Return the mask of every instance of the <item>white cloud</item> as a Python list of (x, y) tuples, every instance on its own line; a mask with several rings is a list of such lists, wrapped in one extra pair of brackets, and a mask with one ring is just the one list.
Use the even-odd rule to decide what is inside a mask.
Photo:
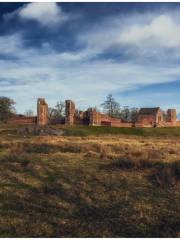
[[(108, 20), (110, 22), (99, 23), (93, 28), (86, 31), (82, 31), (76, 40), (86, 43), (86, 47), (76, 53), (67, 52), (61, 53), (55, 50), (51, 51), (51, 45), (45, 43), (40, 50), (32, 48), (25, 49), (23, 46), (23, 40), (20, 34), (9, 36), (0, 37), (0, 48), (1, 54), (10, 54), (18, 58), (19, 62), (10, 59), (0, 61), (0, 95), (6, 95), (15, 99), (18, 109), (24, 112), (24, 109), (35, 108), (35, 102), (37, 97), (44, 96), (50, 105), (55, 104), (59, 99), (63, 100), (67, 98), (73, 99), (77, 102), (79, 107), (86, 107), (100, 104), (108, 93), (114, 94), (152, 84), (161, 83), (165, 83), (176, 80), (180, 78), (180, 68), (178, 64), (171, 65), (171, 59), (178, 59), (180, 55), (180, 50), (172, 51), (168, 52), (165, 59), (158, 53), (167, 48), (178, 48), (180, 39), (179, 32), (180, 24), (178, 19), (170, 15), (166, 14), (159, 16), (150, 15), (147, 20), (147, 15), (138, 16), (138, 21), (136, 16), (126, 19), (119, 18)], [(106, 60), (99, 59), (93, 60), (91, 59), (114, 45), (123, 52), (126, 45), (129, 52), (130, 58), (121, 62), (106, 59)], [(154, 50), (161, 59), (160, 65), (155, 62), (146, 63), (147, 55), (152, 53)], [(40, 22), (43, 18), (37, 18), (38, 13), (28, 13), (21, 17), (23, 17), (27, 14)], [(121, 103), (126, 106), (126, 102), (119, 97)], [(136, 60), (141, 54), (141, 64)], [(8, 84), (9, 78), (15, 84)], [(138, 96), (136, 103), (142, 98)], [(45, 25), (50, 23), (41, 23)], [(146, 54), (142, 54), (144, 50)], [(155, 100), (151, 98), (152, 102)], [(27, 4), (24, 11), (28, 6)]]
[(0, 53), (2, 54), (6, 54), (6, 55), (10, 54), (11, 56), (11, 57), (15, 54), (17, 53), (18, 49), (22, 49), (22, 39), (20, 35), (21, 34), (14, 34), (12, 35), (8, 35), (0, 36)]
[(95, 55), (103, 53), (109, 49), (113, 49), (116, 53), (120, 52), (120, 56), (126, 56), (130, 59), (128, 60), (137, 62), (140, 61), (143, 63), (149, 59), (147, 58), (155, 59), (153, 61), (165, 62), (167, 58), (170, 64), (170, 60), (174, 61), (180, 58), (180, 11), (177, 10), (172, 12), (165, 12), (160, 14), (156, 13), (135, 14), (131, 14), (124, 16), (117, 16), (110, 18), (103, 22), (100, 22), (92, 28), (87, 31), (81, 33), (78, 37), (79, 41), (86, 45), (86, 50), (90, 55), (94, 54)]
[(44, 26), (53, 26), (61, 23), (69, 19), (69, 15), (65, 14), (62, 10), (60, 6), (56, 5), (58, 4), (54, 2), (43, 2), (45, 3), (37, 2), (31, 2), (33, 3), (29, 3), (17, 10), (11, 13), (4, 15), (4, 18), (7, 19), (14, 18), (12, 17), (17, 16), (25, 20), (34, 20)]
[(180, 47), (180, 23), (176, 23), (172, 17), (164, 15), (163, 15), (156, 17), (148, 24), (137, 25), (135, 24), (129, 27), (120, 33), (119, 42), (120, 43), (133, 45), (142, 46), (150, 45), (148, 46), (166, 47), (174, 48), (175, 47)]
[[(21, 63), (16, 63), (12, 60), (1, 60), (0, 65), (0, 74), (2, 81), (0, 79), (0, 95), (6, 95), (14, 98), (17, 103), (17, 108), (23, 112), (26, 109), (30, 108), (35, 109), (35, 101), (37, 97), (44, 96), (50, 105), (55, 104), (59, 99), (63, 100), (69, 98), (74, 99), (80, 108), (84, 108), (95, 105), (99, 105), (103, 101), (105, 96), (109, 93), (117, 94), (127, 90), (135, 89), (139, 87), (151, 84), (168, 82), (175, 80), (177, 76), (180, 76), (180, 67), (167, 68), (150, 66), (142, 66), (131, 63), (116, 63), (112, 61), (104, 60), (89, 61), (88, 59), (80, 58), (79, 54), (75, 61), (75, 54), (63, 53), (62, 54), (55, 52), (44, 53), (42, 49), (41, 53), (34, 49), (28, 51), (22, 47), (21, 49), (18, 48), (16, 52), (16, 56), (21, 59)], [(126, 102), (121, 101), (122, 104), (126, 105)], [(11, 84), (7, 83), (11, 79)], [(83, 97), (84, 102), (80, 101)]]

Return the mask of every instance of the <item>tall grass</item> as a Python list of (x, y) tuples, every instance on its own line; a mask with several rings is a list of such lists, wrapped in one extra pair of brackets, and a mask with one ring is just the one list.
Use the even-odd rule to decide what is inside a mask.
[[(73, 136), (53, 137), (43, 137), (19, 138), (0, 137), (0, 215), (0, 237), (7, 237), (177, 237), (179, 233), (179, 215), (178, 211), (179, 197), (180, 170), (179, 151), (180, 144), (178, 138), (161, 138), (131, 137), (126, 139), (115, 134), (104, 137), (105, 130), (93, 127), (88, 134), (93, 135), (93, 131), (103, 131), (98, 136), (80, 137)], [(121, 131), (116, 129), (111, 131)], [(85, 126), (82, 131), (86, 130)]]

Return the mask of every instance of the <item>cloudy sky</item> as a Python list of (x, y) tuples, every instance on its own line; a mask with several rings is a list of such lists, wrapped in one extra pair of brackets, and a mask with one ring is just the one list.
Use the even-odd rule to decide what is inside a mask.
[(145, 106), (149, 107), (158, 106), (165, 109), (170, 107), (175, 108), (180, 112), (180, 19), (180, 3), (0, 3), (0, 95), (13, 98), (16, 102), (16, 109), (22, 113), (27, 109), (35, 110), (37, 97), (45, 97), (50, 106), (54, 106), (58, 100), (73, 99), (79, 108), (84, 109), (90, 106), (99, 106), (104, 100), (107, 94), (111, 93), (122, 106), (139, 107)]

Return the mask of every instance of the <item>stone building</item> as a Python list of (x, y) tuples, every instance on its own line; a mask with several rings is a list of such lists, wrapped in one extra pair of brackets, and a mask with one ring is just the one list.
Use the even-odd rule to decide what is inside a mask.
[(97, 112), (96, 109), (90, 108), (88, 109), (89, 115), (89, 125), (93, 126), (97, 126), (101, 125), (101, 113)]
[(38, 98), (37, 103), (37, 123), (39, 126), (43, 126), (47, 125), (48, 121), (48, 106), (44, 98)]
[(13, 116), (7, 121), (7, 123), (12, 124), (28, 125), (32, 125), (37, 123), (37, 117), (31, 116), (33, 117), (28, 117), (21, 114), (17, 114)]
[(69, 125), (73, 125), (75, 120), (75, 106), (74, 102), (70, 100), (66, 100), (65, 103), (65, 115), (66, 113), (65, 120), (65, 124)]
[(167, 112), (167, 122), (176, 123), (176, 117), (177, 119), (176, 114), (176, 109), (168, 109)]
[(163, 116), (162, 112), (159, 107), (155, 107), (157, 108), (141, 108), (139, 111), (137, 122), (137, 124), (141, 124), (143, 126), (151, 126), (155, 127), (159, 125), (163, 122)]

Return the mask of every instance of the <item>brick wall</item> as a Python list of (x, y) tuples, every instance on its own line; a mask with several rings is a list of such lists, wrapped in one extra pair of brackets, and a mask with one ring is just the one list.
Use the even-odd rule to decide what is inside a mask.
[(174, 109), (168, 109), (167, 112), (167, 122), (170, 122), (175, 123), (176, 121), (176, 110)]
[(37, 120), (37, 117), (32, 117), (18, 116), (14, 116), (16, 117), (11, 117), (13, 118), (9, 119), (7, 123), (12, 124), (17, 124), (24, 125), (28, 124), (29, 125), (36, 124)]
[(38, 98), (37, 103), (37, 123), (38, 125), (43, 126), (47, 124), (48, 122), (48, 107), (47, 103), (46, 103), (44, 98)]
[(74, 124), (75, 116), (75, 106), (74, 102), (70, 100), (66, 100), (65, 103), (65, 109), (66, 115), (65, 120), (65, 124), (69, 125), (73, 125)]

